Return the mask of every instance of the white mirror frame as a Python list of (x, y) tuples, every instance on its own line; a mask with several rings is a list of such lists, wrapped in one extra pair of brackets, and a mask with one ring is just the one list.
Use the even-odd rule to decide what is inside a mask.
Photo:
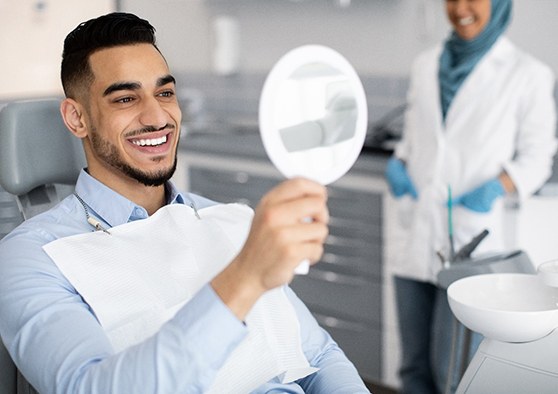
[[(288, 178), (299, 176), (311, 179), (324, 185), (331, 183), (343, 176), (352, 166), (359, 156), (366, 135), (368, 118), (365, 92), (361, 82), (356, 72), (352, 66), (344, 57), (334, 50), (328, 47), (317, 45), (306, 45), (292, 50), (283, 56), (271, 70), (264, 84), (259, 105), (259, 123), (262, 140), (267, 153), (270, 159), (279, 171)], [(330, 167), (314, 168), (304, 165), (297, 165), (292, 152), (288, 152), (282, 140), (274, 117), (277, 101), (284, 98), (278, 95), (282, 86), (293, 74), (297, 70), (304, 66), (318, 63), (322, 63), (346, 76), (352, 92), (354, 92), (357, 111), (356, 128), (355, 133), (343, 152), (343, 159)], [(297, 155), (304, 154), (310, 154), (311, 149), (307, 152), (297, 152)], [(318, 149), (335, 149), (330, 146)]]

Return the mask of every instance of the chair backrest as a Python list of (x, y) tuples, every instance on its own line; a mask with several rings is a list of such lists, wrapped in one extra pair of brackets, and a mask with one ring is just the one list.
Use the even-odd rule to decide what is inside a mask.
[[(2, 238), (25, 219), (46, 210), (73, 191), (73, 187), (80, 171), (86, 164), (81, 142), (66, 129), (59, 111), (60, 99), (44, 99), (9, 103), (0, 110), (0, 238)], [(0, 340), (0, 394), (33, 393), (34, 391), (17, 370)]]

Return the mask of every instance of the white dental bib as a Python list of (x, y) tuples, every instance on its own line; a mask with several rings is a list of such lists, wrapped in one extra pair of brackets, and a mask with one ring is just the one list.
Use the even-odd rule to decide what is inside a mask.
[[(251, 208), (238, 204), (216, 205), (198, 211), (201, 219), (197, 218), (193, 209), (183, 204), (173, 204), (164, 207), (147, 219), (128, 223), (110, 229), (110, 234), (100, 231), (63, 238), (47, 244), (43, 248), (92, 309), (103, 327), (117, 352), (144, 340), (152, 335), (217, 274), (237, 255), (247, 236), (253, 215)], [(235, 349), (219, 372), (209, 393), (248, 393), (276, 376), (281, 376), (283, 383), (291, 382), (317, 371), (309, 366), (301, 348), (300, 329), (295, 311), (282, 287), (264, 293), (245, 319), (249, 333), (240, 345)]]

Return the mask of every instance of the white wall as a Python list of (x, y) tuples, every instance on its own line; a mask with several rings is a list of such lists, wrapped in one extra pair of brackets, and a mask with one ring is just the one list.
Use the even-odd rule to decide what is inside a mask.
[[(121, 9), (139, 14), (152, 22), (157, 29), (160, 46), (175, 72), (203, 72), (211, 70), (214, 44), (212, 21), (217, 14), (233, 15), (239, 21), (241, 37), (240, 72), (267, 72), (278, 58), (289, 49), (302, 44), (317, 43), (332, 46), (345, 55), (362, 75), (389, 75), (406, 76), (412, 60), (418, 52), (444, 38), (448, 31), (442, 0), (353, 0), (350, 8), (338, 8), (333, 0), (159, 0), (120, 0)], [(79, 22), (112, 9), (116, 0), (79, 1), (73, 0), (0, 0), (0, 52), (3, 56), (0, 66), (0, 100), (30, 95), (42, 96), (60, 92), (59, 65), (63, 38)], [(558, 11), (558, 0), (515, 0), (513, 21), (509, 34), (515, 42), (547, 63), (558, 73), (558, 26), (555, 22)]]
[(210, 29), (209, 25), (210, 15), (207, 0), (120, 0), (120, 7), (122, 11), (131, 12), (146, 19), (155, 27), (159, 46), (174, 72), (187, 71), (201, 71), (209, 69), (210, 53)]
[(114, 0), (97, 0), (93, 1), (81, 0), (25, 0), (0, 0), (0, 51), (2, 58), (0, 65), (0, 99), (9, 99), (21, 97), (59, 95), (62, 91), (59, 74), (63, 42), (65, 35), (83, 21), (114, 9)]
[[(301, 44), (316, 43), (332, 46), (345, 55), (361, 74), (392, 75), (407, 75), (412, 60), (418, 52), (445, 38), (449, 30), (445, 15), (443, 0), (352, 0), (352, 5), (345, 9), (337, 7), (333, 0), (305, 0), (296, 2), (284, 0), (157, 0), (121, 0), (123, 10), (135, 12), (149, 19), (157, 27), (160, 46), (167, 55), (172, 67), (177, 71), (206, 71), (211, 69), (211, 55), (214, 42), (211, 21), (216, 15), (227, 14), (238, 18), (241, 34), (241, 70), (245, 72), (267, 71), (280, 56), (290, 49)], [(514, 18), (508, 35), (519, 45), (547, 63), (558, 73), (558, 44), (554, 41), (558, 34), (558, 26), (555, 22), (558, 12), (558, 0), (514, 0)]]

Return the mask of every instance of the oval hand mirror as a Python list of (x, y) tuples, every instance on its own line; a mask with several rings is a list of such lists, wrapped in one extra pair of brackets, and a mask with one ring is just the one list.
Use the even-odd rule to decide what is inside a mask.
[[(265, 149), (270, 159), (280, 172), (288, 178), (298, 176), (305, 177), (325, 185), (337, 180), (349, 170), (360, 154), (366, 134), (367, 124), (367, 108), (364, 90), (356, 72), (348, 61), (342, 55), (330, 48), (316, 45), (309, 45), (296, 48), (284, 55), (271, 70), (264, 84), (259, 105), (259, 123), (261, 135)], [(297, 273), (307, 272), (307, 267), (301, 266)]]

